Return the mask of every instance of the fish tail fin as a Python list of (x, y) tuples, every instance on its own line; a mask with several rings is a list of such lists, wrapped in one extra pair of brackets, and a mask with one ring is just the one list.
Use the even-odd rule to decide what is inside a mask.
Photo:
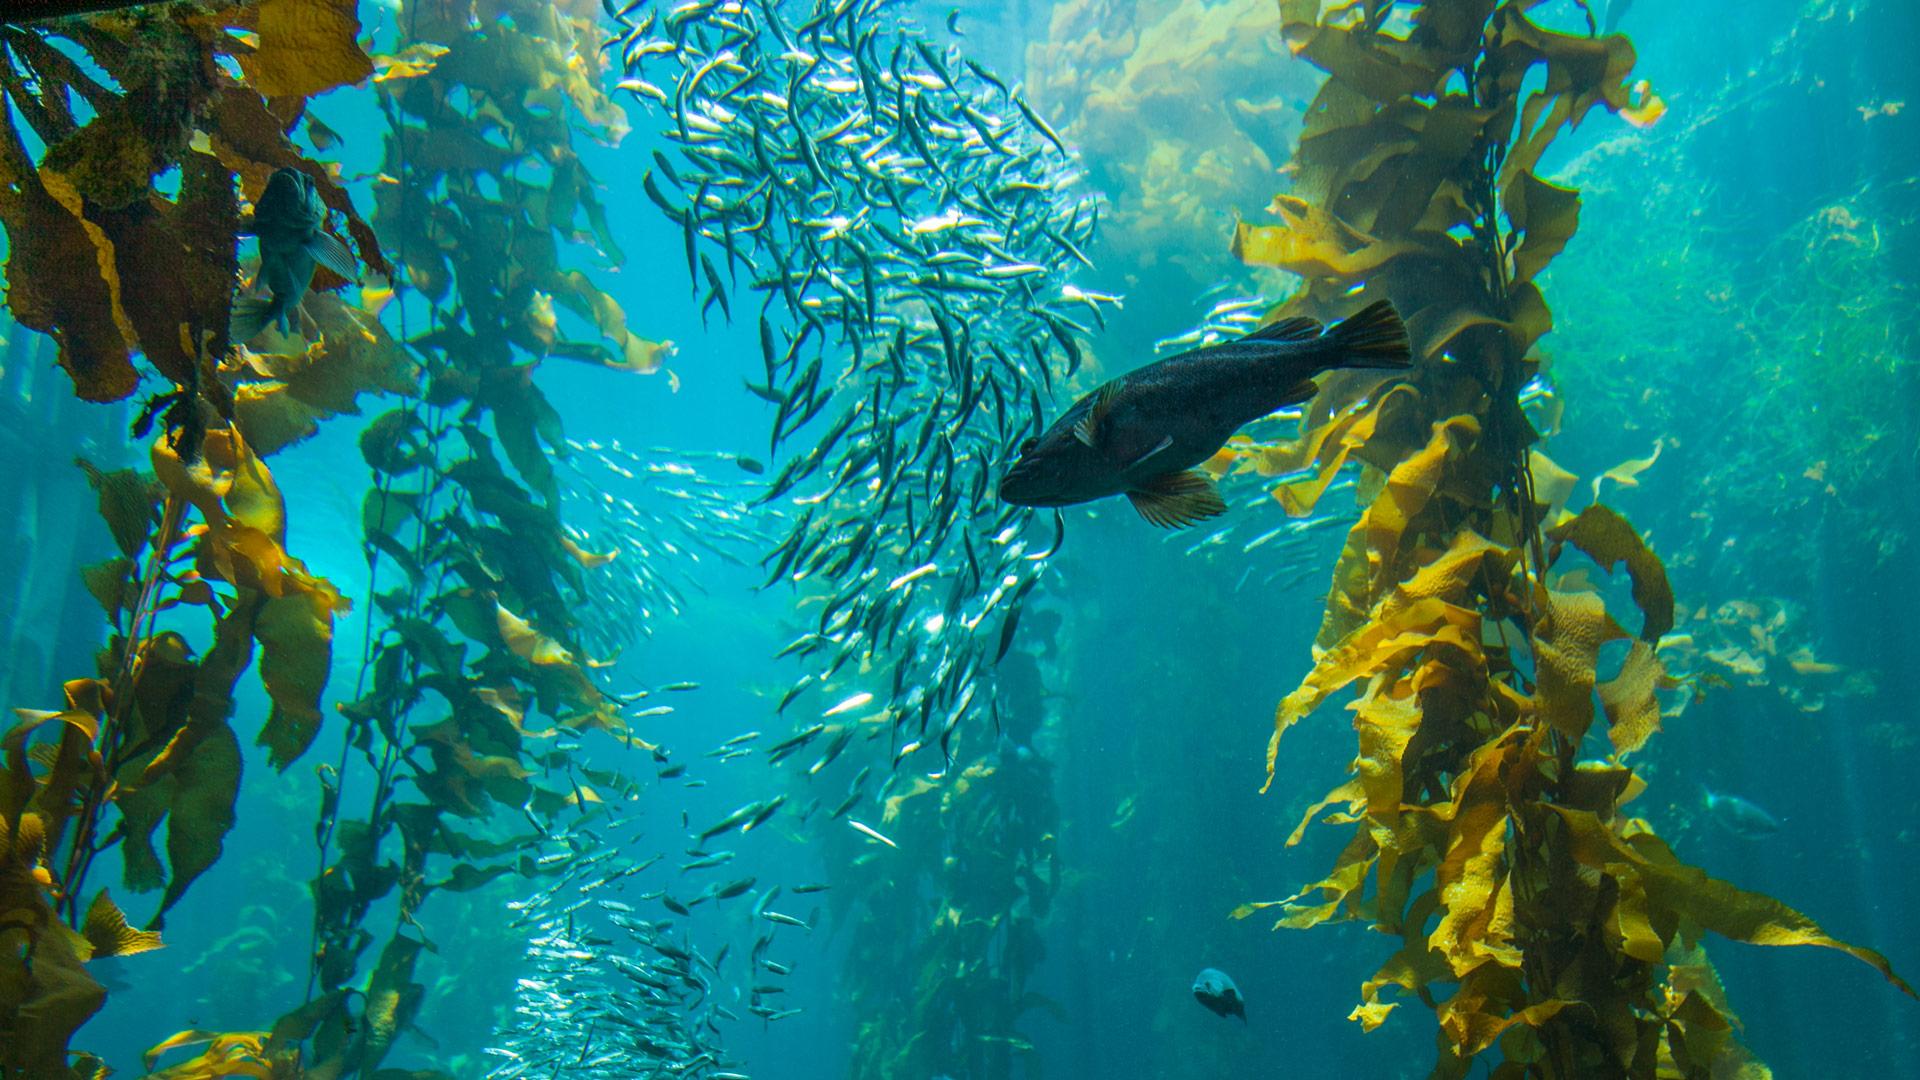
[(1407, 328), (1391, 302), (1382, 299), (1329, 328), (1322, 339), (1331, 346), (1334, 357), (1330, 367), (1401, 369), (1410, 367), (1413, 362)]
[(274, 318), (272, 301), (266, 298), (251, 296), (238, 296), (233, 302), (229, 327), (229, 340), (235, 344), (244, 344), (262, 332)]

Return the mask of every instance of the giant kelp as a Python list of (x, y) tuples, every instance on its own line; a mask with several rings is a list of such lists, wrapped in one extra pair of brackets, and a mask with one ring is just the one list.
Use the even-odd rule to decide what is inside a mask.
[[(1353, 1017), (1371, 1030), (1408, 994), (1434, 1009), (1441, 1027), (1435, 1076), (1464, 1077), (1478, 1054), (1499, 1046), (1498, 1076), (1705, 1076), (1754, 1065), (1731, 1038), (1731, 1012), (1696, 941), (1705, 929), (1755, 944), (1816, 944), (1849, 951), (1908, 991), (1879, 954), (1839, 942), (1781, 903), (1712, 879), (1680, 861), (1648, 824), (1620, 810), (1646, 787), (1627, 761), (1658, 728), (1663, 671), (1654, 646), (1676, 620), (1666, 568), (1624, 517), (1601, 504), (1566, 514), (1563, 475), (1547, 469), (1519, 392), (1538, 371), (1534, 345), (1552, 324), (1537, 277), (1577, 230), (1580, 196), (1535, 173), (1551, 141), (1597, 107), (1648, 124), (1663, 110), (1645, 85), (1630, 82), (1635, 53), (1626, 39), (1549, 30), (1525, 0), (1380, 1), (1323, 10), (1319, 0), (1282, 0), (1282, 31), (1294, 51), (1327, 72), (1293, 162), (1294, 190), (1274, 201), (1280, 225), (1241, 225), (1233, 249), (1245, 260), (1298, 273), (1303, 283), (1272, 317), (1330, 317), (1379, 296), (1405, 309), (1421, 368), (1389, 392), (1331, 379), (1309, 412), (1305, 478), (1281, 481), (1290, 511), (1312, 507), (1322, 475), (1352, 456), (1369, 467), (1369, 501), (1336, 565), (1310, 674), (1279, 706), (1269, 753), (1270, 772), (1286, 729), (1350, 686), (1358, 746), (1353, 775), (1307, 812), (1294, 839), (1322, 809), (1358, 827), (1328, 876), (1285, 901), (1243, 905), (1237, 917), (1277, 905), (1285, 928), (1359, 917), (1403, 944), (1364, 985)], [(1585, 561), (1629, 580), (1638, 628), (1628, 631), (1571, 570)], [(1615, 641), (1629, 646), (1618, 672), (1602, 678), (1601, 650)], [(1582, 745), (1605, 734), (1606, 760), (1581, 760)]]
[(1209, 238), (1232, 225), (1231, 207), (1267, 187), (1298, 129), (1300, 99), (1312, 92), (1312, 76), (1286, 63), (1274, 43), (1271, 9), (1265, 4), (1220, 4), (1198, 0), (1116, 3), (1106, 0), (1068, 0), (1049, 6), (1046, 36), (1026, 46), (1028, 79), (1040, 104), (1054, 114), (1081, 153), (1092, 186), (1104, 193), (1101, 257), (1127, 269), (1133, 291), (1197, 292), (1217, 279), (1221, 268)]
[[(295, 148), (285, 133), (302, 119), (306, 98), (365, 73), (350, 9), (307, 39), (306, 0), (269, 0), (261, 5), (194, 6), (0, 27), (0, 85), (9, 107), (0, 118), (0, 216), (9, 234), (8, 305), (23, 325), (52, 334), (79, 397), (106, 402), (130, 396), (143, 378), (136, 356), (165, 387), (150, 395), (136, 434), (163, 416), (166, 430), (151, 443), (151, 473), (81, 464), (120, 555), (85, 570), (84, 586), (103, 606), (110, 634), (92, 676), (68, 680), (61, 710), (16, 710), (21, 720), (6, 735), (0, 826), (10, 840), (0, 908), (5, 914), (0, 1069), (36, 1076), (69, 1076), (67, 1042), (106, 996), (82, 964), (90, 958), (134, 951), (124, 915), (88, 878), (99, 855), (119, 845), (128, 890), (164, 889), (151, 930), (221, 854), (240, 780), (241, 748), (230, 721), (235, 684), (255, 658), (273, 708), (258, 738), (279, 766), (296, 759), (314, 736), (340, 593), (286, 550), (286, 501), (234, 407), (249, 355), (226, 341), (242, 195), (256, 197), (273, 168), (295, 167), (312, 176), (372, 270), (386, 269), (370, 232), (330, 174)], [(355, 344), (367, 360), (329, 388), (338, 409), (350, 408), (366, 368), (385, 369), (392, 347), (374, 334)], [(176, 620), (194, 610), (206, 616), (206, 651), (195, 653)], [(83, 1057), (73, 1068), (91, 1074), (99, 1063)], [(220, 58), (236, 58), (241, 79)], [(164, 823), (164, 852), (153, 840)]]
[[(610, 598), (647, 590), (646, 568), (564, 521), (562, 483), (551, 458), (571, 452), (559, 416), (533, 376), (553, 356), (639, 372), (654, 371), (670, 347), (634, 335), (620, 306), (577, 265), (588, 248), (607, 261), (622, 258), (573, 141), (575, 130), (615, 143), (627, 127), (585, 58), (595, 55), (595, 9), (505, 2), (480, 21), (439, 5), (406, 6), (395, 22), (403, 30), (373, 82), (389, 126), (373, 224), (406, 269), (389, 309), (427, 377), (423, 394), (372, 420), (358, 441), (373, 478), (360, 519), (380, 626), (366, 638), (356, 698), (339, 708), (346, 722), (336, 764), (322, 771), (312, 958), (307, 1004), (279, 1021), (281, 1043), (306, 1046), (305, 1061), (331, 1075), (371, 1074), (425, 1002), (414, 967), (435, 936), (418, 912), (433, 892), (468, 892), (506, 874), (553, 877), (566, 868), (537, 856), (559, 813), (585, 818), (631, 789), (624, 777), (576, 761), (574, 736), (600, 730), (647, 749), (594, 671), (611, 660), (585, 650), (582, 624), (596, 626), (599, 645), (623, 644), (604, 608)], [(367, 925), (379, 903), (397, 897), (397, 916), (371, 972), (361, 974), (361, 956), (383, 936)], [(556, 303), (588, 332), (575, 338), (557, 316)], [(358, 774), (364, 813), (346, 810)]]
[[(184, 1048), (201, 1048), (159, 1076), (350, 1074), (375, 1069), (422, 1002), (411, 972), (430, 940), (417, 931), (390, 935), (372, 971), (357, 974), (372, 905), (398, 890), (403, 926), (433, 890), (466, 891), (509, 871), (535, 872), (530, 837), (455, 829), (444, 817), (484, 819), (498, 801), (532, 814), (583, 813), (624, 787), (616, 775), (574, 769), (565, 750), (538, 748), (568, 730), (625, 729), (573, 637), (588, 574), (633, 574), (563, 522), (548, 452), (565, 448), (558, 417), (529, 376), (549, 354), (650, 371), (664, 349), (627, 332), (619, 306), (560, 258), (561, 239), (592, 235), (617, 259), (588, 177), (570, 146), (572, 123), (617, 140), (625, 124), (580, 58), (592, 55), (592, 10), (501, 9), (502, 25), (485, 29), (449, 14), (408, 14), (409, 39), (376, 65), (358, 43), (354, 5), (328, 0), (266, 0), (245, 6), (186, 5), (4, 28), (4, 93), (44, 150), (4, 128), (10, 305), (23, 324), (52, 333), (80, 397), (106, 402), (134, 392), (145, 366), (164, 383), (141, 410), (140, 435), (161, 419), (150, 474), (84, 466), (120, 555), (84, 574), (114, 633), (94, 677), (67, 682), (64, 709), (26, 710), (4, 741), (4, 993), (0, 993), (0, 1068), (33, 1076), (70, 1076), (66, 1043), (105, 996), (83, 962), (157, 946), (84, 881), (98, 854), (119, 845), (130, 890), (165, 888), (153, 926), (220, 855), (240, 787), (241, 746), (229, 723), (236, 681), (256, 656), (271, 709), (260, 739), (276, 767), (297, 760), (317, 736), (340, 592), (284, 550), (289, 501), (262, 459), (378, 390), (412, 399), (369, 425), (359, 444), (376, 481), (362, 514), (370, 565), (399, 566), (405, 583), (373, 596), (361, 693), (345, 707), (340, 764), (320, 768), (314, 964), (307, 1002), (265, 1032), (182, 1033), (153, 1047), (147, 1067)], [(309, 295), (295, 333), (263, 335), (258, 352), (225, 340), (242, 207), (280, 167), (308, 174), (376, 277), (393, 270), (332, 172), (289, 140), (301, 124), (315, 147), (338, 138), (306, 110), (305, 96), (366, 78), (377, 69), (393, 130), (375, 223), (409, 270), (385, 318), (407, 339), (397, 344), (379, 317), (389, 289), (369, 286), (356, 306), (325, 290)], [(560, 338), (546, 297), (556, 296), (611, 346)], [(453, 96), (513, 146), (459, 140), (473, 125), (443, 125)], [(357, 747), (372, 779), (366, 818), (342, 811)], [(198, 610), (211, 621), (197, 655), (179, 619)], [(399, 800), (395, 786), (409, 773), (422, 801)], [(429, 329), (409, 334), (408, 308), (427, 311)], [(447, 703), (447, 713), (413, 722), (430, 699)]]

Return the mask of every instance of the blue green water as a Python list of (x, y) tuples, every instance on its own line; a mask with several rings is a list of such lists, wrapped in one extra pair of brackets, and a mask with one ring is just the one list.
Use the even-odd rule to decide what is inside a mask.
[[(1544, 448), (1584, 480), (1661, 448), (1634, 487), (1611, 486), (1604, 500), (1630, 517), (1664, 558), (1704, 650), (1722, 644), (1772, 653), (1769, 678), (1732, 680), (1670, 719), (1637, 763), (1653, 785), (1636, 806), (1687, 859), (1743, 887), (1771, 893), (1841, 937), (1884, 952), (1899, 972), (1920, 972), (1920, 720), (1910, 694), (1920, 583), (1920, 10), (1906, 0), (1763, 1), (1737, 7), (1638, 1), (1620, 23), (1670, 111), (1643, 132), (1599, 114), (1557, 143), (1542, 172), (1583, 190), (1581, 230), (1545, 279), (1557, 329), (1540, 345), (1567, 405), (1563, 429)], [(1241, 902), (1279, 899), (1320, 877), (1347, 836), (1329, 827), (1283, 843), (1308, 804), (1341, 779), (1354, 741), (1337, 701), (1289, 734), (1271, 790), (1263, 795), (1263, 752), (1274, 706), (1311, 666), (1310, 647), (1343, 528), (1314, 530), (1304, 541), (1245, 549), (1285, 520), (1278, 506), (1235, 487), (1229, 517), (1174, 536), (1147, 528), (1122, 501), (1066, 511), (1066, 541), (1029, 596), (1000, 690), (1025, 717), (1015, 748), (981, 717), (959, 763), (988, 760), (998, 769), (915, 839), (955, 857), (1008, 842), (966, 815), (966, 799), (1018, 807), (986, 820), (1020, 832), (1037, 821), (1053, 853), (1050, 905), (1032, 916), (1037, 961), (1021, 994), (1004, 990), (1030, 1044), (979, 1077), (1419, 1077), (1432, 1066), (1431, 1015), (1406, 1001), (1378, 1032), (1346, 1019), (1359, 988), (1392, 947), (1356, 924), (1273, 932), (1261, 916), (1232, 920)], [(811, 932), (781, 933), (785, 1019), (722, 1021), (719, 1041), (742, 1073), (779, 1080), (849, 1076), (857, 1031), (926, 990), (921, 937), (940, 914), (939, 873), (886, 877), (887, 862), (928, 855), (861, 843), (843, 821), (787, 813), (729, 841), (736, 862), (681, 889), (686, 835), (743, 803), (784, 793), (831, 807), (845, 787), (816, 788), (757, 755), (722, 762), (702, 755), (744, 731), (764, 746), (815, 721), (837, 698), (811, 692), (784, 714), (773, 706), (809, 667), (774, 655), (814, 618), (765, 574), (688, 548), (657, 553), (684, 601), (677, 613), (658, 611), (605, 675), (609, 688), (700, 684), (641, 729), (704, 787), (655, 778), (646, 752), (590, 737), (583, 753), (643, 780), (618, 862), (665, 852), (661, 865), (620, 888), (683, 894), (753, 875), (762, 885), (824, 880), (836, 888), (773, 905), (804, 919), (819, 915)], [(139, 1052), (178, 1029), (257, 1030), (300, 1003), (306, 982), (316, 764), (335, 759), (341, 734), (325, 728), (310, 754), (283, 774), (252, 747), (226, 854), (166, 922), (167, 949), (112, 962), (108, 1005), (74, 1043), (139, 1076)], [(740, 388), (763, 377), (751, 318), (705, 321), (689, 295), (678, 229), (637, 188), (660, 117), (636, 106), (619, 147), (584, 146), (627, 261), (601, 282), (644, 337), (673, 340), (675, 381), (546, 362), (536, 377), (574, 438), (682, 454), (765, 455), (771, 407)], [(108, 552), (109, 540), (83, 512), (70, 457), (133, 464), (123, 416), (68, 401), (49, 348), (25, 328), (2, 330), (9, 396), (19, 400), (19, 571), (0, 590), (12, 704), (45, 707), (63, 673), (82, 670), (99, 636), (86, 595), (49, 583)], [(1920, 1008), (1847, 956), (1709, 941), (1749, 1047), (1781, 1077), (1920, 1077)], [(509, 926), (509, 905), (544, 887), (512, 875), (469, 893), (435, 895), (421, 912), (425, 1005), (387, 1067), (479, 1076), (500, 1063), (484, 1054), (516, 1022), (529, 934)], [(1110, 328), (1092, 340), (1111, 373), (1153, 358), (1151, 343), (1191, 327), (1226, 293), (1285, 293), (1288, 282), (1238, 265), (1226, 249), (1233, 208), (1253, 217), (1278, 182), (1229, 182), (1213, 225), (1149, 260), (1125, 233), (1150, 208), (1116, 202), (1077, 281), (1126, 297)], [(367, 484), (358, 419), (325, 423), (271, 461), (281, 487), (295, 493), (287, 545), (351, 598), (368, 594), (358, 501)], [(962, 49), (1037, 86), (1060, 56), (1044, 4), (962, 8)], [(708, 954), (733, 941), (733, 966), (716, 975), (710, 992), (744, 1016), (750, 898), (699, 906), (685, 927)], [(377, 169), (379, 123), (368, 94), (350, 88), (313, 107), (347, 137), (340, 155), (348, 175)], [(1702, 782), (1761, 804), (1781, 824), (1745, 839), (1714, 826), (1699, 793)], [(360, 600), (335, 626), (334, 670), (325, 706), (348, 699), (372, 605)], [(1213, 1016), (1192, 1001), (1194, 972), (1216, 966), (1233, 975), (1247, 999), (1248, 1024)], [(1711, 613), (1733, 601), (1781, 618), (1765, 648), (1753, 638), (1706, 641)], [(1092, 5), (1102, 16), (1139, 27), (1200, 24), (1206, 4)], [(1287, 93), (1310, 92), (1316, 77), (1275, 42), (1256, 69)], [(247, 733), (268, 706), (256, 679), (243, 678), (236, 727)], [(1141, 115), (1141, 140), (1191, 152), (1168, 118)], [(646, 505), (671, 510), (654, 483), (602, 481)], [(892, 791), (940, 768), (935, 750), (908, 758)], [(848, 751), (882, 775), (893, 772), (884, 740)], [(1795, 673), (1786, 656), (1803, 645), (1832, 675)], [(1349, 491), (1328, 496), (1322, 513), (1348, 521), (1358, 513)], [(1090, 186), (1125, 172), (1126, 162), (1087, 160)], [(1050, 102), (1070, 144), (1076, 101)], [(367, 798), (365, 770), (347, 774), (349, 804)], [(362, 5), (375, 35), (392, 29), (375, 5)], [(1195, 116), (1233, 108), (1195, 99)]]

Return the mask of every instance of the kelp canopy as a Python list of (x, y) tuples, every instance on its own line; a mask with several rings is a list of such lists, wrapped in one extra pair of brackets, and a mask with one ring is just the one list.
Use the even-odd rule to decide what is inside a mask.
[[(1465, 1077), (1475, 1057), (1498, 1046), (1497, 1077), (1766, 1075), (1730, 1035), (1737, 1021), (1698, 942), (1704, 930), (1758, 945), (1822, 945), (1850, 952), (1912, 994), (1879, 953), (1838, 942), (1779, 901), (1725, 884), (1680, 861), (1648, 824), (1621, 809), (1647, 787), (1628, 762), (1660, 726), (1658, 690), (1679, 688), (1656, 651), (1676, 615), (1664, 565), (1624, 517), (1598, 502), (1575, 516), (1564, 509), (1574, 478), (1542, 456), (1520, 392), (1539, 371), (1535, 345), (1553, 326), (1538, 276), (1576, 232), (1580, 196), (1536, 173), (1551, 142), (1598, 108), (1644, 126), (1665, 110), (1644, 82), (1631, 82), (1635, 53), (1625, 37), (1555, 31), (1536, 20), (1533, 0), (1281, 1), (1282, 31), (1292, 51), (1327, 72), (1290, 168), (1294, 189), (1273, 202), (1280, 225), (1240, 224), (1233, 249), (1242, 260), (1299, 274), (1301, 288), (1269, 317), (1336, 317), (1369, 300), (1390, 296), (1407, 314), (1421, 368), (1389, 389), (1331, 379), (1311, 407), (1307, 434), (1292, 446), (1236, 448), (1237, 468), (1287, 474), (1273, 494), (1292, 514), (1308, 513), (1346, 459), (1366, 463), (1369, 500), (1336, 565), (1310, 674), (1279, 706), (1268, 757), (1270, 775), (1285, 731), (1350, 686), (1358, 744), (1353, 776), (1309, 810), (1290, 842), (1323, 810), (1357, 829), (1328, 876), (1285, 901), (1242, 905), (1236, 917), (1278, 906), (1283, 928), (1362, 918), (1403, 944), (1364, 985), (1353, 1018), (1373, 1029), (1408, 995), (1435, 1010), (1441, 1028), (1435, 1077)], [(1626, 574), (1639, 625), (1625, 630), (1581, 566)], [(1629, 646), (1618, 670), (1603, 678), (1600, 657), (1613, 641)]]

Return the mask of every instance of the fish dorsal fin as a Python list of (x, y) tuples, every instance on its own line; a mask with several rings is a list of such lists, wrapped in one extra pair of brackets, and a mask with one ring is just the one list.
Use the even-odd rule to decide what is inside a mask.
[(1074, 427), (1075, 438), (1088, 447), (1097, 447), (1101, 424), (1121, 392), (1120, 380), (1116, 379), (1104, 385), (1097, 391), (1093, 404), (1087, 413)]
[(1135, 508), (1150, 523), (1165, 528), (1182, 528), (1226, 512), (1226, 508), (1211, 477), (1196, 470), (1170, 472), (1142, 482), (1126, 494)]
[(328, 233), (316, 230), (305, 246), (307, 252), (316, 262), (351, 282), (359, 282), (358, 268), (352, 255), (340, 240)]
[(1253, 340), (1277, 342), (1310, 340), (1320, 336), (1325, 327), (1317, 320), (1304, 316), (1285, 319), (1259, 328), (1245, 336), (1245, 340)]

